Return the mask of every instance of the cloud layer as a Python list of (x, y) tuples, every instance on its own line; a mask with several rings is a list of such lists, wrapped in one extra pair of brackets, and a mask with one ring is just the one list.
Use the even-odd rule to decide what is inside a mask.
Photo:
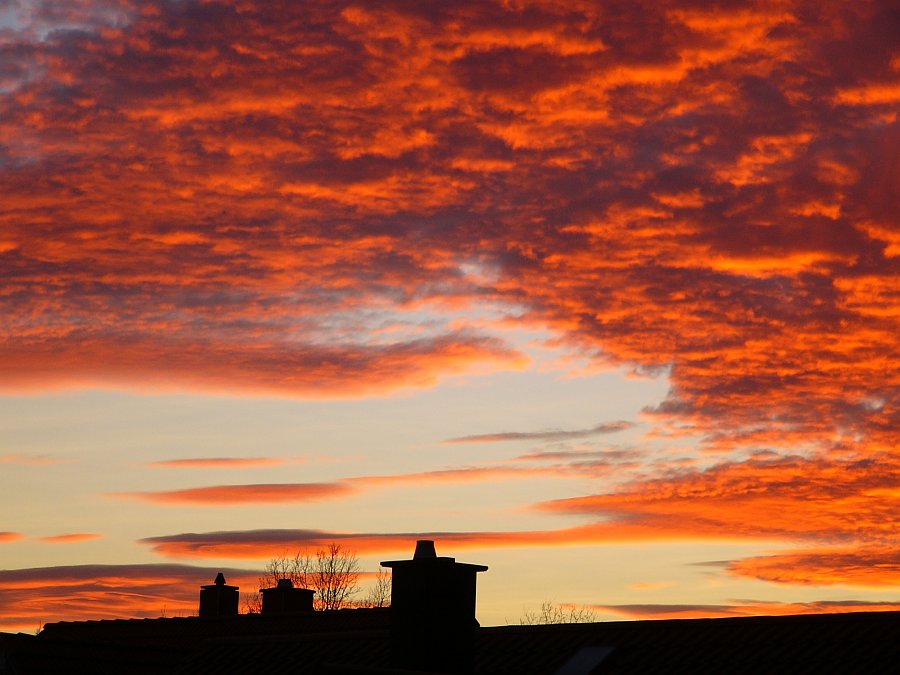
[[(94, 385), (271, 393), (288, 396), (358, 396), (432, 384), (449, 373), (528, 365), (504, 332), (512, 324), (551, 331), (553, 344), (602, 363), (669, 375), (672, 390), (647, 416), (659, 438), (695, 433), (711, 461), (687, 469), (653, 466), (623, 488), (546, 505), (553, 511), (612, 521), (589, 531), (648, 537), (775, 537), (809, 546), (795, 555), (734, 563), (734, 572), (785, 582), (865, 582), (857, 557), (895, 579), (900, 385), (900, 239), (895, 196), (900, 193), (897, 22), (891, 3), (763, 0), (735, 5), (692, 2), (401, 2), (151, 2), (99, 1), (74, 3), (28, 2), (0, 34), (0, 273), (0, 388), (7, 393)], [(231, 502), (251, 496), (324, 497), (344, 486), (209, 486), (168, 493), (158, 500)], [(592, 430), (462, 437), (455, 441), (550, 440), (600, 432)], [(798, 563), (793, 581), (783, 566)]]
[(219, 571), (223, 571), (229, 583), (245, 586), (254, 592), (258, 585), (256, 572), (252, 570), (208, 568), (168, 564), (138, 564), (134, 565), (81, 565), (9, 570), (0, 570), (0, 631), (33, 631), (45, 622), (67, 620), (81, 620), (170, 616), (186, 616), (196, 614), (199, 602), (199, 586), (211, 583)]
[(895, 430), (898, 382), (889, 364), (896, 362), (900, 247), (891, 195), (897, 193), (896, 56), (887, 3), (755, 2), (739, 9), (678, 2), (599, 7), (594, 3), (450, 3), (437, 8), (387, 1), (351, 7), (321, 0), (297, 9), (281, 3), (83, 3), (67, 11), (39, 2), (2, 39), (8, 62), (0, 102), (1, 179), (11, 196), (2, 210), (3, 387), (9, 390), (104, 383), (349, 395), (433, 382), (438, 375), (490, 361), (495, 368), (522, 365), (513, 348), (475, 328), (451, 328), (443, 312), (491, 303), (515, 312), (520, 322), (551, 326), (562, 342), (600, 358), (647, 368), (671, 367), (672, 395), (655, 414), (716, 433), (710, 443), (830, 438), (836, 430), (867, 437)]

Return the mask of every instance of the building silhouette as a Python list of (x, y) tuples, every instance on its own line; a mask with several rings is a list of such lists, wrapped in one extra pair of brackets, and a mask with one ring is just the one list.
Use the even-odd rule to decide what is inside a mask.
[(264, 590), (261, 614), (238, 614), (238, 589), (219, 574), (213, 584), (201, 586), (198, 617), (60, 622), (47, 624), (38, 635), (0, 633), (0, 675), (75, 674), (193, 675), (218, 674), (393, 674), (452, 673), (462, 675), (579, 675), (672, 673), (900, 673), (900, 611), (763, 617), (600, 622), (576, 624), (480, 627), (475, 616), (477, 575), (488, 568), (437, 556), (433, 541), (418, 542), (413, 559), (383, 562), (393, 571), (392, 607), (312, 611), (312, 591), (295, 587), (287, 580)]

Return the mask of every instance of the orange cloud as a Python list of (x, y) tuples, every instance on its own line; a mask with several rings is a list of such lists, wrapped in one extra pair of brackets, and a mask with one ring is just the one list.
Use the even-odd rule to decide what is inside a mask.
[(63, 544), (76, 543), (98, 539), (103, 537), (105, 535), (94, 533), (67, 533), (57, 535), (41, 537), (40, 540), (46, 543), (57, 544)]
[[(476, 367), (517, 367), (522, 357), (487, 335), (456, 335), (436, 316), (427, 339), (373, 340), (372, 313), (401, 330), (407, 317), (383, 315), (428, 298), (470, 307), (486, 298), (526, 308), (522, 320), (551, 326), (563, 341), (613, 361), (672, 368), (673, 396), (666, 408), (709, 428), (744, 429), (769, 403), (783, 415), (804, 418), (804, 403), (825, 405), (891, 386), (873, 377), (880, 362), (865, 344), (891, 345), (891, 327), (856, 311), (835, 288), (865, 273), (889, 280), (881, 237), (890, 239), (892, 179), (868, 150), (894, 147), (890, 130), (868, 123), (865, 111), (883, 115), (896, 65), (878, 2), (845, 13), (795, 2), (756, 2), (745, 8), (689, 9), (667, 2), (629, 8), (579, 7), (579, 20), (553, 4), (455, 3), (434, 11), (388, 2), (350, 8), (323, 0), (298, 13), (255, 2), (243, 3), (240, 23), (214, 2), (187, 14), (167, 6), (116, 13), (116, 28), (87, 2), (70, 16), (26, 12), (10, 39), (17, 48), (5, 80), (0, 133), (10, 158), (1, 171), (9, 191), (3, 239), (5, 342), (0, 368), (7, 391), (107, 384), (341, 396), (432, 384), (441, 374)], [(495, 281), (471, 280), (461, 266), (475, 255), (499, 271)], [(817, 435), (826, 431), (812, 413), (799, 424)], [(49, 30), (54, 23), (83, 26), (84, 33)]]
[[(745, 6), (684, 7), (683, 3), (580, 4), (575, 15), (567, 3), (454, 2), (439, 5), (378, 1), (358, 7), (318, 0), (293, 8), (245, 0), (238, 15), (220, 3), (116, 5), (83, 2), (53, 10), (25, 8), (4, 35), (9, 62), (0, 74), (0, 178), (6, 195), (0, 219), (0, 388), (7, 392), (101, 385), (147, 389), (191, 389), (318, 397), (378, 395), (402, 387), (431, 387), (446, 374), (526, 366), (525, 357), (488, 327), (456, 329), (458, 313), (492, 307), (553, 334), (552, 342), (595, 361), (669, 376), (667, 400), (645, 412), (661, 440), (689, 430), (705, 451), (690, 475), (648, 464), (631, 487), (554, 506), (560, 512), (609, 513), (617, 525), (663, 536), (779, 536), (803, 542), (884, 545), (896, 520), (893, 501), (874, 498), (866, 488), (887, 489), (872, 463), (894, 475), (900, 426), (900, 284), (898, 280), (896, 54), (891, 5), (883, 0), (853, 4), (758, 0)], [(237, 487), (167, 499), (239, 498), (253, 493)], [(792, 457), (767, 466), (742, 459), (767, 450)]]
[(617, 492), (554, 501), (541, 504), (542, 508), (559, 513), (579, 513), (610, 518), (614, 522), (640, 524), (648, 528), (677, 533), (681, 536), (748, 537), (827, 542), (841, 541), (876, 542), (889, 540), (893, 535), (898, 495), (892, 490), (900, 474), (900, 465), (886, 457), (881, 459), (827, 460), (775, 456), (739, 462), (726, 462), (705, 470), (693, 469), (649, 480), (636, 480)]
[(595, 610), (614, 613), (633, 619), (660, 619), (721, 618), (745, 616), (775, 616), (882, 611), (897, 611), (900, 607), (900, 603), (885, 601), (820, 601), (795, 603), (747, 600), (741, 600), (719, 605), (660, 604), (598, 605), (590, 606)]
[(607, 452), (559, 452), (537, 453), (516, 458), (518, 462), (540, 462), (548, 460), (567, 460), (553, 464), (522, 466), (518, 464), (469, 466), (410, 473), (347, 477), (327, 483), (246, 484), (207, 486), (168, 491), (155, 491), (116, 493), (108, 496), (130, 498), (172, 504), (228, 505), (232, 504), (319, 500), (346, 497), (364, 489), (394, 485), (409, 484), (485, 482), (543, 477), (576, 477), (604, 475), (634, 466), (632, 453), (611, 451)]
[(855, 548), (824, 547), (812, 549), (784, 552), (768, 556), (759, 556), (731, 562), (727, 566), (728, 571), (738, 575), (784, 584), (799, 585), (831, 585), (838, 584), (869, 587), (886, 587), (900, 585), (900, 549), (895, 545), (879, 545), (863, 544)]
[[(580, 545), (628, 541), (667, 540), (685, 539), (682, 534), (639, 524), (623, 523), (612, 525), (595, 523), (587, 525), (551, 530), (452, 532), (358, 533), (287, 529), (270, 529), (176, 534), (141, 539), (140, 543), (148, 545), (158, 554), (171, 557), (251, 559), (261, 560), (280, 555), (286, 550), (298, 550), (326, 546), (333, 542), (344, 544), (361, 553), (403, 553), (419, 539), (435, 539), (440, 544), (458, 549)], [(704, 538), (693, 535), (691, 539)]]
[(344, 496), (353, 490), (348, 485), (340, 483), (289, 483), (287, 484), (256, 484), (211, 486), (159, 492), (137, 492), (116, 494), (111, 496), (133, 498), (156, 502), (172, 504), (222, 505), (237, 505), (249, 503), (284, 502), (307, 502)]
[(249, 503), (271, 503), (316, 501), (350, 496), (361, 489), (400, 484), (417, 484), (439, 482), (465, 482), (497, 480), (561, 474), (560, 470), (548, 467), (535, 468), (511, 467), (473, 467), (406, 474), (352, 477), (329, 483), (250, 484), (208, 486), (169, 491), (116, 493), (109, 496), (139, 499), (167, 504), (192, 504), (214, 506), (239, 505)]
[(19, 540), (23, 538), (22, 534), (15, 532), (5, 531), (0, 533), (0, 543), (6, 543), (15, 541)]

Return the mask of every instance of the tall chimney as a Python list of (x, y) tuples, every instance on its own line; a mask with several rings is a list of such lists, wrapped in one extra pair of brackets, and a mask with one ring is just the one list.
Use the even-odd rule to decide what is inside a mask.
[(201, 586), (199, 613), (199, 617), (214, 617), (233, 616), (238, 614), (239, 598), (239, 587), (226, 585), (224, 574), (220, 571), (216, 576), (214, 584)]
[(261, 589), (262, 597), (262, 614), (280, 614), (296, 612), (313, 611), (313, 598), (315, 591), (304, 588), (295, 588), (292, 581), (286, 578), (278, 579), (276, 587)]
[(474, 666), (474, 639), (478, 623), (475, 616), (476, 594), (476, 574), (488, 570), (486, 566), (455, 562), (454, 557), (437, 557), (433, 540), (417, 541), (413, 560), (385, 561), (381, 565), (392, 569), (391, 620), (391, 654), (394, 667), (438, 673), (471, 673)]

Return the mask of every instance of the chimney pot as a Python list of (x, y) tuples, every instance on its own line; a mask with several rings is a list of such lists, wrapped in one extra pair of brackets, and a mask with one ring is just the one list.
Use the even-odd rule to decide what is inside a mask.
[(434, 540), (417, 540), (413, 560), (426, 559), (433, 559), (437, 558)]

